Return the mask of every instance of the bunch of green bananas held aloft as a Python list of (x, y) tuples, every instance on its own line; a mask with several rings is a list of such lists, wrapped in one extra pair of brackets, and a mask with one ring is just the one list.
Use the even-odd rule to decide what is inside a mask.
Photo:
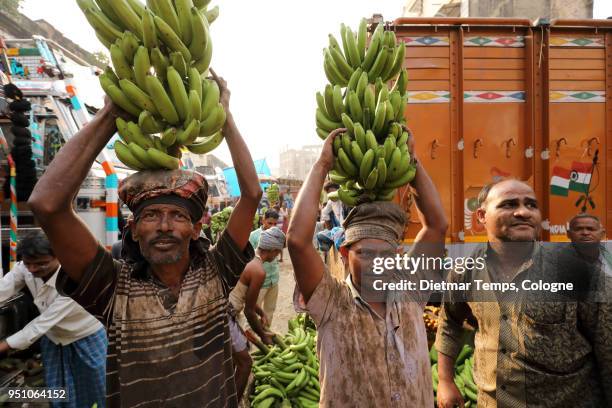
[(207, 9), (210, 0), (147, 0), (145, 5), (139, 0), (76, 0), (79, 6), (101, 42), (109, 49), (113, 68), (107, 67), (100, 77), (100, 84), (111, 100), (131, 116), (130, 120), (117, 119), (118, 134), (121, 138), (114, 146), (117, 157), (128, 167), (136, 170), (155, 169), (178, 169), (183, 148), (197, 154), (205, 154), (216, 148), (223, 140), (222, 129), (227, 115), (220, 101), (220, 93), (216, 82), (206, 78), (209, 71), (213, 47), (209, 31), (210, 24), (218, 17), (219, 11), (218, 7)]

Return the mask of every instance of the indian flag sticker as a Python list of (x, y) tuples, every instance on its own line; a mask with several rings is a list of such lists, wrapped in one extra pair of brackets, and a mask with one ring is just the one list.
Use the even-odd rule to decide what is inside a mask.
[(553, 195), (564, 196), (568, 196), (570, 181), (571, 170), (556, 166), (552, 171), (552, 177), (550, 183), (551, 188), (550, 193)]
[(587, 193), (590, 182), (592, 169), (592, 163), (573, 162), (570, 176), (570, 180), (569, 189), (576, 192)]

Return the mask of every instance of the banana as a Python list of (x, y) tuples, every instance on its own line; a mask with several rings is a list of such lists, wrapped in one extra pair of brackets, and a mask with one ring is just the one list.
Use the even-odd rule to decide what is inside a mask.
[(349, 110), (351, 114), (351, 118), (352, 118), (354, 122), (363, 122), (363, 111), (357, 95), (354, 91), (349, 91), (348, 96), (348, 100)]
[(125, 57), (129, 64), (133, 63), (134, 56), (139, 46), (139, 40), (135, 35), (128, 31), (125, 31), (122, 36), (120, 46)]
[(359, 170), (352, 162), (342, 147), (338, 150), (338, 159), (342, 168), (345, 172), (348, 175), (353, 177), (357, 175)]
[(348, 191), (341, 187), (338, 191), (338, 196), (341, 201), (348, 206), (353, 207), (357, 205), (359, 201), (359, 196), (357, 195), (351, 195)]
[(371, 129), (372, 115), (370, 112), (370, 108), (366, 107), (362, 110), (364, 111), (363, 123), (364, 129)]
[(199, 134), (200, 128), (200, 122), (194, 118), (189, 125), (185, 128), (184, 132), (177, 136), (177, 142), (184, 145), (188, 145), (193, 143), (197, 138)]
[(193, 0), (193, 5), (199, 9), (202, 9), (206, 7), (209, 4), (211, 0)]
[(405, 185), (413, 180), (416, 174), (416, 167), (412, 166), (410, 166), (408, 170), (405, 173), (395, 180), (388, 182), (385, 186), (385, 188), (397, 188), (402, 186)]
[(111, 80), (113, 84), (119, 86), (119, 79), (116, 75), (112, 68), (110, 66), (106, 66), (103, 74), (101, 74), (110, 80)]
[(327, 113), (329, 118), (336, 122), (340, 122), (340, 116), (342, 112), (337, 112), (334, 105), (333, 94), (333, 90), (334, 86), (327, 84), (324, 91), (325, 110)]
[(396, 189), (392, 187), (391, 191), (387, 192), (383, 191), (379, 191), (376, 196), (376, 200), (379, 201), (392, 201), (396, 194)]
[(363, 99), (363, 104), (364, 108), (368, 108), (370, 112), (375, 112), (376, 108), (376, 97), (374, 93), (374, 91), (371, 86), (367, 86), (364, 92)]
[(337, 70), (337, 69), (334, 65), (332, 69), (332, 62), (333, 64), (332, 58), (327, 49), (324, 49), (324, 70), (327, 80), (333, 85), (339, 85), (344, 87), (348, 83), (341, 75)]
[(379, 104), (383, 102), (386, 102), (389, 98), (389, 92), (387, 87), (383, 84), (381, 89), (379, 93), (376, 95), (378, 95), (376, 103)]
[(386, 113), (382, 133), (385, 134), (388, 132), (388, 126), (390, 123), (395, 117), (395, 113), (393, 109), (392, 103), (388, 99), (386, 102), (385, 100), (386, 108)]
[(356, 123), (355, 125), (354, 123), (354, 132), (355, 140), (357, 143), (361, 151), (363, 152), (367, 150), (366, 138), (366, 134), (364, 129), (362, 125), (360, 123)]
[(332, 34), (328, 34), (329, 43), (329, 47), (336, 47), (339, 51), (340, 49), (340, 45), (337, 40)]
[(199, 121), (201, 120), (202, 112), (201, 113), (202, 103), (199, 95), (196, 90), (191, 89), (188, 96), (189, 104), (189, 118), (195, 119)]
[(331, 181), (338, 184), (343, 184), (347, 182), (348, 180), (349, 179), (345, 176), (339, 174), (334, 170), (333, 170), (329, 172), (329, 176)]
[(154, 13), (152, 14), (158, 15), (161, 13), (157, 4), (157, 0), (146, 0), (146, 6)]
[(173, 0), (156, 0), (157, 5), (159, 12), (155, 14), (166, 22), (178, 36), (182, 38), (182, 34), (181, 27), (177, 13), (173, 4)]
[(387, 173), (387, 180), (392, 181), (400, 176), (399, 170), (401, 165), (401, 153), (400, 148), (396, 147), (393, 152), (391, 156), (390, 161), (387, 165), (388, 172)]
[(140, 89), (146, 89), (146, 76), (150, 73), (151, 65), (148, 50), (145, 46), (139, 46), (134, 57), (134, 75), (136, 83)]
[(351, 66), (355, 69), (361, 65), (362, 61), (363, 55), (360, 55), (358, 50), (356, 41), (355, 36), (350, 27), (347, 26), (345, 34), (349, 54), (348, 55), (348, 59)]
[(356, 92), (358, 99), (363, 104), (365, 91), (368, 84), (368, 76), (367, 72), (362, 72), (362, 73), (356, 87)]
[(350, 136), (345, 133), (337, 136), (340, 138), (341, 143), (341, 147), (342, 147), (344, 151), (351, 160), (353, 159), (352, 155), (351, 140)]
[(331, 54), (333, 64), (336, 68), (341, 74), (344, 78), (350, 78), (354, 70), (349, 64), (338, 48), (334, 47), (330, 47), (329, 50), (330, 56)]
[(347, 130), (349, 134), (350, 135), (354, 135), (354, 124), (348, 114), (344, 113), (341, 116), (342, 124)]
[(332, 83), (332, 85), (337, 85), (346, 86), (350, 78), (350, 75), (346, 75), (336, 64), (333, 57), (332, 52), (328, 49), (324, 49), (324, 59), (328, 61), (328, 65), (334, 77), (339, 79), (342, 83)]
[(167, 73), (167, 78), (171, 99), (178, 114), (181, 121), (185, 121), (187, 117), (189, 109), (189, 105), (188, 96), (181, 77), (177, 70), (173, 66), (169, 66)]
[(367, 20), (364, 18), (362, 18), (357, 32), (357, 49), (360, 57), (362, 65), (363, 64), (365, 56), (367, 36)]
[(109, 39), (104, 37), (99, 33), (95, 33), (95, 34), (98, 39), (106, 48), (110, 50), (111, 45), (113, 44), (114, 40)]
[(382, 158), (378, 158), (377, 167), (378, 173), (378, 177), (376, 185), (377, 188), (382, 188), (384, 185), (386, 181), (387, 177), (387, 168), (386, 164), (385, 159), (381, 157)]
[(129, 150), (135, 158), (147, 168), (151, 169), (157, 167), (155, 162), (150, 159), (147, 154), (147, 151), (135, 143), (131, 141), (128, 145)]
[(165, 153), (160, 151), (155, 148), (150, 148), (146, 151), (148, 156), (157, 166), (171, 170), (179, 169), (180, 163), (178, 159)]
[(209, 24), (211, 24), (218, 18), (219, 14), (219, 6), (215, 6), (215, 7), (211, 9), (206, 11), (205, 16)]
[(174, 125), (179, 123), (180, 119), (178, 114), (169, 96), (166, 92), (161, 82), (157, 77), (149, 75), (146, 80), (148, 93), (151, 98), (152, 98), (157, 109), (164, 120)]
[(212, 58), (213, 46), (212, 41), (208, 41), (208, 42), (204, 51), (204, 54), (202, 58), (198, 60), (194, 63), (194, 67), (201, 73), (206, 73), (208, 76), (208, 72)]
[(219, 102), (220, 94), (220, 90), (216, 81), (205, 79), (203, 82), (203, 87), (205, 87), (204, 94), (204, 98), (202, 104), (202, 115), (201, 115), (204, 120), (211, 114), (216, 107)]
[(391, 156), (396, 146), (396, 145), (392, 137), (387, 137), (385, 140), (384, 145), (384, 149), (385, 153), (384, 154), (384, 158), (385, 162), (390, 163)]
[(389, 75), (393, 67), (394, 61), (394, 49), (390, 47), (387, 50), (387, 56), (385, 66), (381, 71), (379, 75), (384, 80), (382, 81), (386, 82), (386, 79)]
[(196, 68), (190, 67), (188, 72), (189, 86), (189, 91), (196, 91), (198, 98), (200, 101), (200, 110), (203, 100), (203, 95), (202, 78), (200, 74)]
[(357, 142), (353, 140), (350, 145), (351, 149), (351, 154), (354, 162), (359, 168), (363, 159), (364, 155), (358, 143)]
[(127, 0), (129, 5), (136, 14), (141, 18), (142, 18), (145, 12), (145, 8), (143, 4), (138, 0)]
[(76, 0), (78, 7), (84, 12), (85, 10), (92, 9), (96, 11), (100, 11), (96, 3), (92, 0)]
[(342, 44), (344, 56), (346, 57), (347, 63), (348, 61), (350, 66), (350, 59), (349, 61), (350, 56), (349, 55), (348, 44), (346, 40), (346, 32), (347, 26), (343, 23), (342, 22), (340, 29), (340, 37)]
[(326, 139), (328, 136), (329, 135), (328, 132), (324, 131), (324, 130), (317, 127), (316, 130), (317, 135), (323, 140), (327, 140)]
[(143, 170), (146, 168), (144, 164), (137, 160), (130, 151), (127, 145), (121, 141), (117, 140), (114, 144), (114, 149), (118, 159), (127, 166), (135, 170)]
[(363, 72), (362, 68), (357, 68), (353, 73), (350, 78), (347, 86), (348, 90), (353, 90), (354, 92), (357, 88), (357, 85), (360, 79)]
[(145, 110), (139, 115), (138, 124), (143, 133), (148, 134), (153, 134), (161, 132), (164, 130), (164, 125), (155, 118), (151, 112)]
[(370, 173), (374, 167), (375, 161), (374, 163), (375, 155), (375, 149), (368, 149), (363, 156), (359, 170), (359, 181), (365, 183)]
[(221, 129), (225, 123), (226, 117), (226, 113), (221, 103), (218, 103), (214, 110), (215, 110), (214, 117), (212, 113), (205, 120), (201, 122), (200, 131), (200, 136), (208, 136), (212, 135)]
[(336, 84), (333, 88), (332, 99), (334, 110), (337, 114), (339, 119), (341, 119), (342, 112), (343, 113), (345, 113), (345, 108), (342, 97), (342, 90), (340, 86)]
[(387, 34), (387, 46), (392, 49), (396, 47), (397, 42), (395, 32), (391, 31), (388, 31), (389, 34)]
[(335, 129), (342, 127), (342, 125), (340, 122), (336, 122), (327, 117), (323, 114), (323, 112), (318, 109), (317, 108), (316, 115), (316, 122), (318, 127), (326, 131), (330, 132), (334, 130)]
[(387, 51), (388, 49), (386, 45), (383, 45), (378, 54), (375, 61), (372, 66), (368, 72), (368, 76), (372, 82), (381, 75), (380, 74), (384, 68), (385, 68), (388, 54)]
[(409, 133), (407, 132), (402, 132), (402, 133), (397, 143), (398, 146), (406, 145), (408, 141), (409, 137)]
[(386, 82), (393, 79), (399, 74), (401, 69), (402, 69), (405, 57), (406, 48), (406, 44), (402, 41), (400, 45), (396, 47), (394, 53), (392, 66), (387, 76), (383, 80)]
[(157, 77), (165, 83), (167, 75), (167, 70), (169, 63), (167, 57), (162, 53), (160, 49), (156, 47), (151, 50), (151, 54), (150, 59), (152, 63), (156, 73)]
[(141, 109), (132, 103), (122, 90), (117, 86), (112, 83), (105, 83), (101, 75), (100, 82), (102, 87), (105, 92), (115, 104), (128, 113), (132, 115), (137, 117), (140, 113)]
[(371, 190), (377, 185), (378, 177), (378, 171), (377, 167), (374, 167), (374, 168), (370, 173), (367, 178), (364, 186), (366, 190)]
[(387, 106), (385, 102), (379, 102), (376, 110), (372, 127), (372, 130), (375, 135), (380, 135), (383, 129), (385, 122), (386, 114), (386, 110)]
[(376, 138), (372, 130), (367, 130), (366, 133), (366, 148), (374, 150), (378, 148), (378, 143)]
[(394, 122), (391, 126), (390, 131), (390, 135), (392, 135), (395, 139), (397, 141), (401, 135), (402, 131), (402, 128), (400, 124), (396, 122)]
[[(344, 169), (343, 170), (338, 159), (335, 159), (334, 162), (333, 171), (342, 176), (348, 178), (349, 176)], [(335, 154), (337, 158), (337, 151), (337, 150), (335, 150)], [(336, 141), (335, 139), (334, 142)]]
[[(362, 68), (367, 71), (371, 69), (378, 55), (379, 51), (381, 47), (381, 36), (383, 28), (383, 24), (378, 24), (378, 25), (373, 34), (362, 64)], [(369, 76), (370, 81), (375, 81), (375, 78)]]
[(318, 109), (319, 109), (326, 115), (324, 116), (330, 117), (329, 111), (328, 113), (325, 104), (325, 102), (323, 94), (320, 93), (322, 92), (317, 92), (316, 95), (316, 100)]
[(158, 150), (164, 153), (167, 153), (167, 148), (161, 143), (161, 139), (159, 137), (155, 136), (152, 137), (153, 141), (153, 147)]
[(127, 128), (127, 122), (123, 119), (121, 117), (117, 117), (116, 121), (115, 121), (117, 129), (117, 132), (124, 142), (127, 144), (131, 142), (131, 138), (129, 132)]
[(339, 135), (335, 137), (333, 141), (333, 145), (334, 155), (337, 156), (338, 154), (339, 149), (342, 147), (342, 139), (340, 135)]
[(155, 16), (154, 19), (157, 32), (163, 43), (167, 45), (171, 50), (181, 52), (181, 53), (186, 61), (191, 61), (192, 59), (189, 49), (185, 45), (177, 34), (170, 25), (167, 24), (163, 19), (158, 16)]
[(146, 48), (151, 49), (158, 47), (157, 35), (154, 21), (154, 17), (150, 10), (147, 8), (144, 13), (142, 18), (143, 36), (143, 43)]
[(179, 21), (179, 25), (182, 39), (185, 44), (190, 44), (192, 40), (192, 31), (191, 12), (191, 8), (194, 7), (192, 0), (174, 0), (176, 11), (177, 16)]
[(142, 25), (141, 20), (137, 13), (132, 9), (126, 0), (107, 0), (109, 4), (112, 8), (118, 19), (125, 27), (140, 39), (142, 40)]
[(187, 78), (187, 74), (188, 70), (187, 65), (181, 53), (179, 52), (171, 52), (169, 61), (171, 66), (174, 67), (179, 74), (181, 78)]
[(133, 142), (145, 149), (153, 146), (151, 137), (147, 135), (144, 135), (141, 129), (136, 123), (132, 122), (127, 122), (126, 128), (129, 134), (130, 142)]
[(187, 146), (187, 147), (192, 153), (199, 154), (204, 154), (208, 153), (213, 150), (220, 145), (224, 138), (223, 133), (220, 131), (195, 143)]
[(123, 22), (119, 18), (111, 5), (112, 0), (96, 0), (96, 2), (101, 11), (109, 20), (113, 21), (116, 25), (120, 27), (120, 31), (123, 32), (127, 28)]
[(110, 50), (111, 58), (113, 65), (115, 71), (120, 79), (126, 79), (133, 80), (134, 74), (123, 52), (120, 47), (116, 44), (112, 44)]
[(393, 110), (393, 111), (396, 115), (398, 111), (403, 110), (402, 102), (402, 98), (398, 91), (391, 91), (389, 95), (389, 99), (391, 103)]
[(116, 25), (110, 20), (101, 12), (93, 9), (87, 9), (83, 11), (86, 18), (90, 24), (98, 34), (108, 41), (112, 43), (122, 36), (121, 28)]
[(147, 110), (154, 114), (158, 113), (153, 101), (144, 91), (135, 84), (129, 80), (125, 79), (122, 79), (119, 81), (121, 89), (130, 100), (134, 104), (143, 110)]
[(386, 87), (381, 78), (379, 77), (377, 77), (375, 82), (374, 91), (376, 98), (376, 102), (378, 105), (378, 102), (380, 94)]
[(178, 132), (176, 128), (172, 127), (167, 129), (162, 133), (161, 140), (162, 145), (169, 147), (173, 145), (176, 141)]
[(190, 11), (190, 15), (192, 30), (192, 39), (189, 45), (189, 50), (195, 60), (198, 60), (204, 56), (205, 49), (210, 41), (208, 21), (197, 8), (193, 7)]

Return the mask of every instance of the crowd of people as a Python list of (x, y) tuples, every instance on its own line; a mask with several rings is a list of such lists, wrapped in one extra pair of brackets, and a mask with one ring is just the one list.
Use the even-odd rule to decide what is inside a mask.
[[(215, 76), (227, 116), (223, 132), (236, 169), (241, 193), (226, 227), (213, 246), (201, 227), (208, 218), (206, 178), (194, 171), (140, 171), (122, 181), (118, 194), (131, 213), (115, 256), (101, 245), (73, 210), (72, 201), (96, 157), (115, 133), (115, 119), (125, 114), (110, 102), (62, 148), (33, 191), (28, 203), (44, 232), (23, 238), (18, 248), (23, 260), (0, 280), (0, 298), (5, 299), (26, 286), (42, 315), (0, 344), (0, 352), (26, 348), (40, 338), (47, 386), (67, 388), (70, 407), (130, 407), (135, 406), (236, 407), (246, 388), (251, 367), (248, 338), (255, 335), (265, 344), (273, 343), (271, 327), (278, 298), (279, 270), (283, 249), (287, 247), (296, 280), (295, 308), (310, 314), (318, 330), (317, 352), (320, 363), (321, 407), (430, 407), (434, 405), (427, 336), (422, 316), (427, 300), (407, 301), (388, 293), (381, 299), (370, 299), (363, 290), (371, 278), (372, 259), (400, 254), (408, 214), (391, 202), (365, 203), (350, 209), (333, 199), (320, 206), (321, 191), (331, 192), (339, 187), (325, 180), (334, 163), (332, 140), (346, 129), (332, 131), (302, 187), (291, 212), (283, 202), (262, 214), (260, 228), (252, 230), (252, 222), (263, 193), (248, 149), (229, 109), (230, 93), (224, 80)], [(582, 297), (559, 302), (539, 302), (529, 299), (501, 302), (458, 301), (452, 297), (444, 297), (436, 343), (439, 354), (438, 407), (462, 406), (463, 400), (454, 382), (454, 361), (462, 344), (464, 320), (476, 321), (475, 370), (479, 407), (612, 407), (612, 303)], [(571, 271), (575, 280), (609, 284), (612, 257), (600, 244), (606, 233), (596, 216), (581, 214), (569, 221), (570, 244), (553, 250), (538, 243), (542, 218), (533, 188), (519, 180), (503, 180), (486, 187), (479, 198), (478, 219), (486, 229), (487, 244), (480, 247), (487, 268), (463, 273), (458, 279), (481, 279), (507, 283), (546, 272), (556, 276)], [(412, 138), (410, 147), (418, 170), (410, 185), (421, 227), (408, 252), (411, 257), (444, 257), (448, 224), (438, 190), (417, 157)], [(343, 282), (329, 275), (323, 254), (333, 245), (339, 249), (347, 274)], [(410, 279), (442, 279), (441, 270), (421, 268)]]

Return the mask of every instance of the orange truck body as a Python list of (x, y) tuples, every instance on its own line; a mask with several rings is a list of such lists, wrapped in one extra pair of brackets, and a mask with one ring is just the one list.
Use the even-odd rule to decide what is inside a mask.
[[(483, 187), (499, 178), (512, 177), (528, 182), (535, 190), (543, 215), (543, 241), (565, 241), (568, 220), (582, 211), (583, 203), (576, 204), (587, 192), (595, 208), (587, 202), (586, 212), (598, 216), (606, 228), (608, 237), (612, 232), (612, 20), (561, 20), (537, 23), (522, 19), (447, 18), (400, 18), (388, 25), (407, 46), (405, 65), (407, 69), (409, 100), (405, 113), (408, 125), (415, 135), (417, 155), (437, 186), (449, 221), (447, 242), (481, 242), (485, 240), (483, 227), (475, 218), (476, 198)], [(404, 240), (410, 242), (421, 227), (405, 188), (400, 190), (397, 199), (411, 213)], [(597, 154), (597, 164), (592, 166)]]

